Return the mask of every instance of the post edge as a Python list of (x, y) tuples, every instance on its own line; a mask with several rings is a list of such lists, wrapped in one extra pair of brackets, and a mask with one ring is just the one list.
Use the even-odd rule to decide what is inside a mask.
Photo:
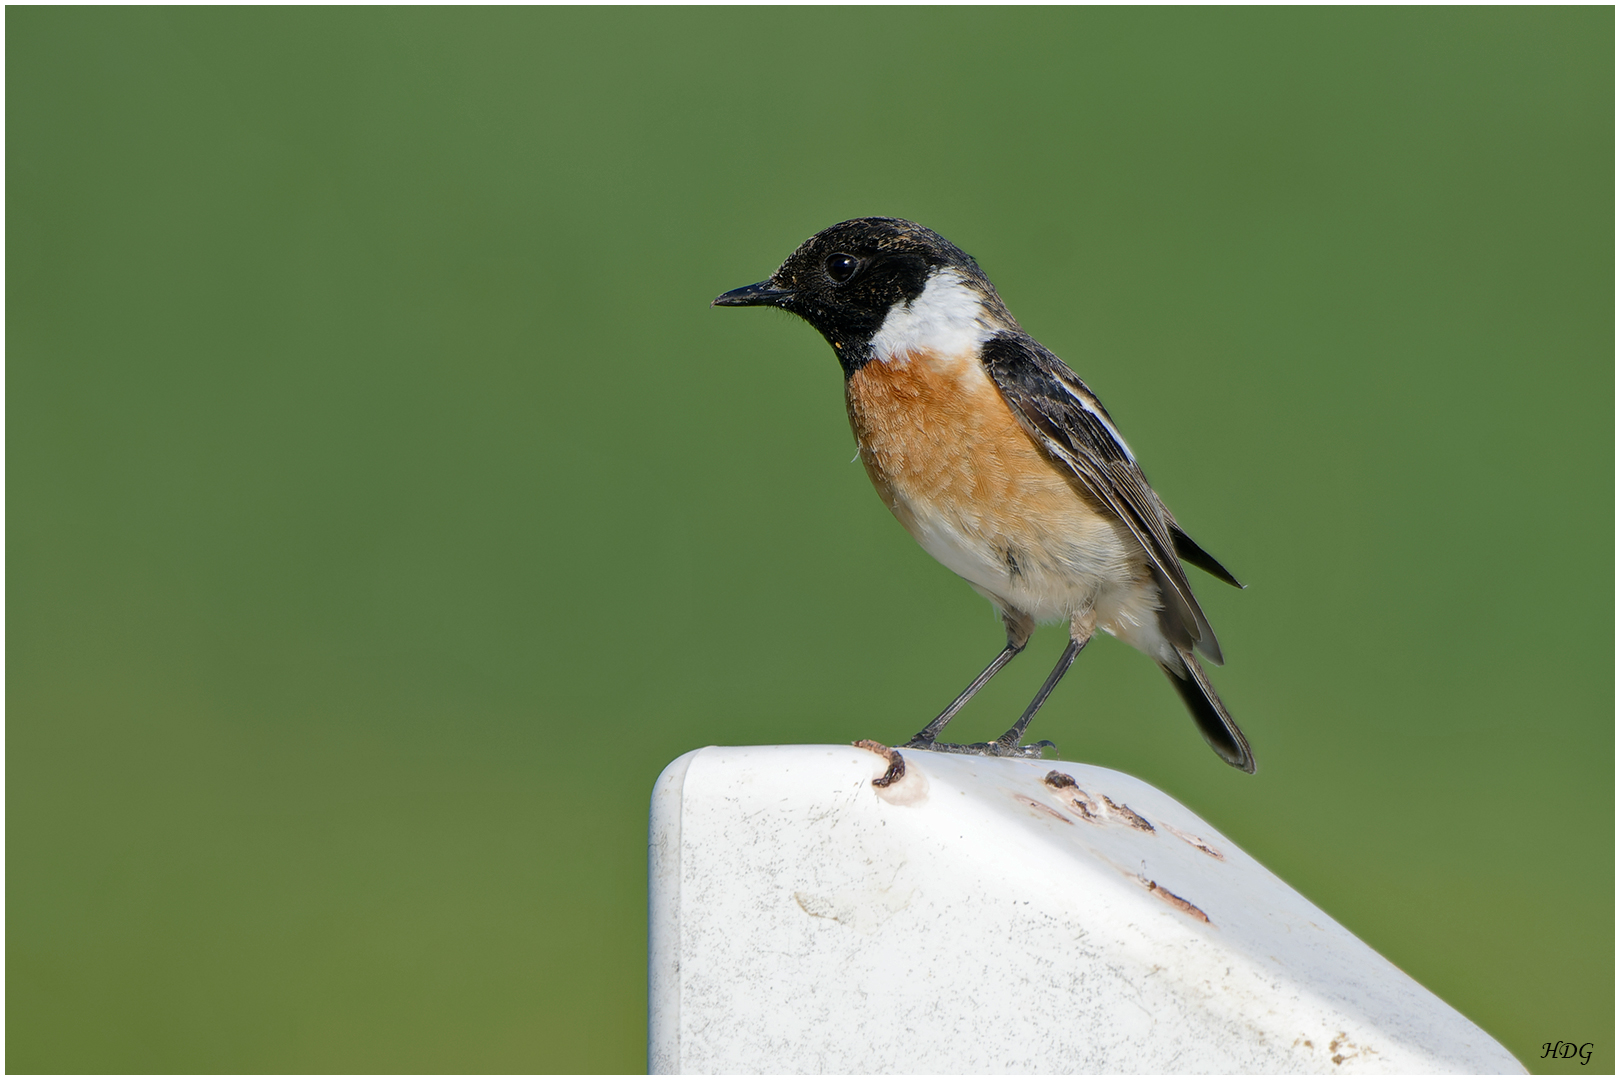
[(686, 773), (698, 749), (682, 755), (666, 766), (656, 781), (650, 797), (648, 845), (648, 978), (647, 1065), (649, 1074), (671, 1074), (679, 1072), (679, 919), (682, 795)]

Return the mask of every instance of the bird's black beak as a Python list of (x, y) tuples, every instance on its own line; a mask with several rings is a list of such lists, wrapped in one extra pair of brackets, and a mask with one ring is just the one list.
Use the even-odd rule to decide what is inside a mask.
[(780, 306), (793, 298), (794, 294), (791, 290), (780, 290), (767, 281), (735, 289), (722, 294), (712, 301), (712, 306)]

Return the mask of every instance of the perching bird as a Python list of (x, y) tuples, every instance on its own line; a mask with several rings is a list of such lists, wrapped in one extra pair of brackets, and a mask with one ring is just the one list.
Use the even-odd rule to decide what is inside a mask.
[[(773, 306), (801, 316), (829, 341), (844, 370), (847, 411), (862, 461), (883, 502), (923, 548), (994, 604), (1007, 630), (1007, 646), (949, 706), (906, 745), (913, 748), (1037, 758), (1051, 742), (1020, 746), (1026, 727), (1097, 628), (1154, 658), (1180, 694), (1207, 743), (1228, 763), (1251, 774), (1256, 766), (1247, 741), (1216, 693), (1194, 652), (1221, 664), (1221, 650), (1180, 564), (1181, 559), (1241, 589), (1229, 571), (1190, 539), (1152, 488), (1105, 409), (1078, 376), (1018, 325), (975, 260), (939, 235), (907, 220), (876, 217), (844, 221), (809, 238), (765, 281), (722, 294), (715, 306)], [(963, 746), (936, 742), (947, 723), (1026, 643), (1038, 622), (1068, 621), (1071, 638), (1053, 671), (1017, 723), (994, 743)]]

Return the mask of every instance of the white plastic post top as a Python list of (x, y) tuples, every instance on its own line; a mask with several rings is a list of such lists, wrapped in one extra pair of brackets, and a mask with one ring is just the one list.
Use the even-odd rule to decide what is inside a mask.
[(877, 751), (845, 746), (705, 747), (668, 765), (653, 791), (649, 859), (649, 1067), (655, 1073), (1249, 1073), (1523, 1073), (1522, 1065), (1491, 1037), (1385, 960), (1174, 799), (1125, 773), (1078, 764), (903, 751), (905, 775), (884, 788), (873, 785), (891, 766)]

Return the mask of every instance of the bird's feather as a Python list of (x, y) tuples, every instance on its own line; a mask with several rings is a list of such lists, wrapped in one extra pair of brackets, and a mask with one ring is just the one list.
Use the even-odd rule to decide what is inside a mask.
[(1201, 569), (1222, 581), (1237, 588), (1242, 589), (1246, 587), (1223, 565), (1188, 536), (1172, 518), (1171, 523), (1171, 532), (1176, 552), (1181, 560)]
[(1250, 774), (1256, 772), (1256, 763), (1245, 736), (1229, 713), (1193, 654), (1185, 650), (1180, 653), (1182, 672), (1161, 662), (1161, 668), (1180, 695), (1209, 746), (1226, 762)]
[(1195, 648), (1216, 663), (1223, 663), (1220, 647), (1180, 565), (1176, 535), (1184, 536), (1148, 482), (1104, 408), (1081, 379), (1056, 356), (1022, 331), (1005, 331), (984, 343), (981, 354), (985, 369), (1021, 425), (1059, 462), (1068, 468), (1090, 494), (1126, 526), (1144, 550), (1161, 596), (1160, 624), (1169, 640), (1182, 648)]

